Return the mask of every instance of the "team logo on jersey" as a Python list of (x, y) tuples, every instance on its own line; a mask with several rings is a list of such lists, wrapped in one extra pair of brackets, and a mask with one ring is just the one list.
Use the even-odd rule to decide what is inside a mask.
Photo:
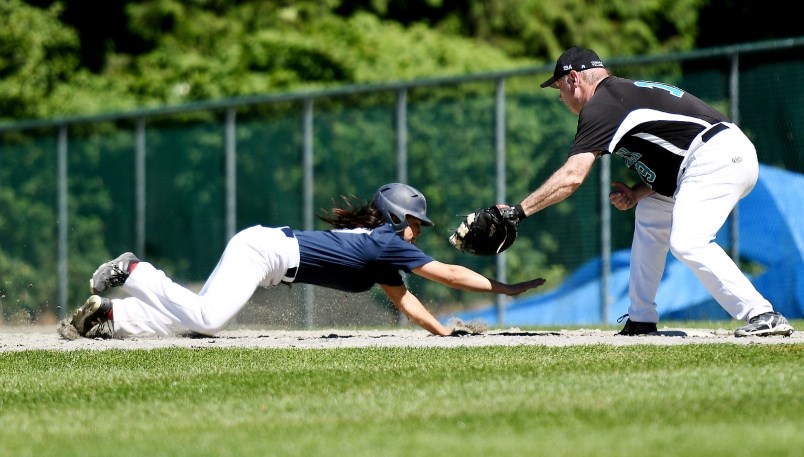
[(636, 152), (632, 152), (623, 147), (622, 147), (616, 151), (615, 150), (615, 154), (620, 157), (624, 160), (627, 167), (632, 168), (635, 163), (637, 163), (642, 156), (642, 154)]
[(629, 151), (626, 148), (622, 147), (613, 153), (624, 160), (627, 167), (632, 168), (639, 174), (645, 183), (649, 185), (655, 181), (657, 177), (657, 174), (641, 160), (642, 154)]

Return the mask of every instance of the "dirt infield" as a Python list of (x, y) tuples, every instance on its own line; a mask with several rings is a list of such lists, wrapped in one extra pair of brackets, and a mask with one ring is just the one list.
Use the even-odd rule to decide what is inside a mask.
[(753, 337), (741, 338), (733, 337), (733, 329), (688, 329), (663, 327), (655, 334), (632, 337), (620, 336), (613, 330), (586, 329), (547, 331), (522, 330), (517, 328), (493, 329), (484, 334), (458, 337), (435, 337), (420, 329), (357, 330), (345, 329), (297, 330), (272, 330), (237, 328), (228, 329), (213, 337), (146, 337), (119, 339), (86, 339), (67, 340), (58, 335), (56, 326), (0, 326), (0, 352), (34, 350), (67, 350), (146, 349), (176, 347), (189, 348), (307, 348), (314, 349), (368, 347), (460, 347), (533, 345), (554, 346), (589, 345), (605, 344), (618, 346), (647, 344), (656, 345), (709, 344), (715, 343), (752, 344), (787, 344), (804, 343), (804, 332), (795, 332), (791, 337)]

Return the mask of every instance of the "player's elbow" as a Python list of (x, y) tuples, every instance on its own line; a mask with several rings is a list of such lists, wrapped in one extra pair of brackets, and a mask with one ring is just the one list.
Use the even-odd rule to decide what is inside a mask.
[(584, 182), (590, 172), (597, 155), (590, 153), (572, 155), (563, 168), (563, 182), (566, 188), (573, 192)]
[(582, 170), (573, 168), (566, 172), (564, 182), (566, 187), (572, 191), (574, 191), (583, 184), (588, 174)]
[(447, 269), (442, 277), (442, 284), (455, 289), (466, 289), (473, 272), (465, 267), (457, 265), (449, 265), (449, 268)]
[(574, 193), (583, 183), (583, 178), (578, 178), (574, 177), (574, 179), (569, 180), (566, 184), (565, 189), (568, 195)]
[(473, 277), (478, 274), (472, 270), (460, 265), (451, 264), (434, 261), (419, 268), (412, 270), (414, 273), (448, 287), (458, 289), (466, 289), (470, 287)]

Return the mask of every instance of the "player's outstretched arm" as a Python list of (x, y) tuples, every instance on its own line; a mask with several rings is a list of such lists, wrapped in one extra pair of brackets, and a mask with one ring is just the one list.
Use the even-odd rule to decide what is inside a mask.
[(458, 337), (466, 335), (478, 335), (486, 332), (488, 325), (481, 321), (465, 322), (459, 319), (451, 319), (447, 326), (442, 325), (421, 303), (416, 296), (409, 291), (404, 285), (398, 286), (394, 286), (380, 285), (397, 308), (407, 316), (410, 321), (418, 325), (432, 334), (438, 336), (454, 336)]
[(518, 295), (526, 291), (540, 286), (545, 283), (545, 279), (537, 278), (514, 284), (507, 284), (486, 277), (468, 268), (459, 265), (449, 264), (437, 261), (433, 261), (413, 270), (413, 273), (452, 288), (475, 292), (486, 292), (513, 296)]
[(399, 311), (406, 315), (409, 321), (419, 326), (435, 335), (448, 336), (452, 333), (452, 329), (446, 327), (439, 322), (423, 305), (414, 294), (411, 293), (404, 285), (398, 286), (380, 285), (383, 290)]

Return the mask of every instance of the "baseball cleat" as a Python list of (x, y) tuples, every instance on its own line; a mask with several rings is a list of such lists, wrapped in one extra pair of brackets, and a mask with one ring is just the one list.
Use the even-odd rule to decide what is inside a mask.
[(767, 336), (774, 335), (791, 336), (794, 330), (785, 317), (776, 312), (768, 312), (755, 316), (749, 320), (748, 324), (735, 330), (734, 334), (736, 337), (755, 336)]
[(90, 281), (90, 289), (93, 294), (97, 294), (106, 289), (123, 285), (129, 276), (131, 264), (139, 262), (139, 260), (132, 252), (127, 252), (114, 259), (105, 263), (98, 268), (94, 273)]
[(103, 324), (109, 320), (109, 313), (112, 309), (112, 304), (111, 299), (101, 297), (97, 295), (92, 295), (87, 300), (84, 305), (76, 310), (73, 314), (71, 323), (81, 336), (86, 336), (89, 331), (98, 324)]
[[(630, 336), (643, 335), (652, 333), (657, 332), (657, 324), (650, 322), (636, 322), (629, 319), (626, 322), (623, 329), (617, 334), (619, 335)], [(625, 317), (629, 315), (627, 314), (618, 318), (618, 323)]]

